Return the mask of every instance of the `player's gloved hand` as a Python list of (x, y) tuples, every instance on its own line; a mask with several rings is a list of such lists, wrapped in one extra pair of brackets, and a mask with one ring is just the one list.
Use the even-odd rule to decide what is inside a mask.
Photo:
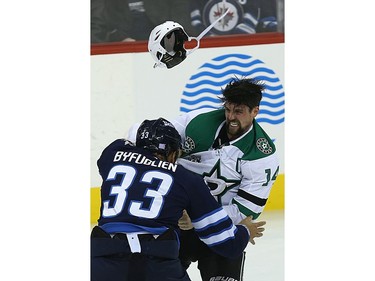
[(181, 230), (189, 230), (193, 228), (193, 226), (191, 222), (191, 220), (186, 211), (187, 210), (183, 210), (183, 214), (181, 218), (179, 219), (178, 224), (178, 225)]
[(261, 226), (263, 226), (267, 223), (265, 221), (255, 222), (252, 221), (252, 216), (249, 216), (241, 221), (240, 224), (246, 226), (248, 229), (250, 233), (250, 237), (249, 242), (254, 245), (255, 245), (255, 243), (254, 238), (263, 236), (263, 234), (262, 232), (266, 229)]

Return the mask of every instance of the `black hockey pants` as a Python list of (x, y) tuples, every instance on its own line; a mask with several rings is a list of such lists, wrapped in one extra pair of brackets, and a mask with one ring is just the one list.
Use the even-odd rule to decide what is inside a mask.
[(126, 234), (118, 233), (112, 237), (97, 226), (93, 230), (91, 236), (91, 281), (191, 281), (185, 270), (181, 265), (178, 255), (179, 247), (178, 242), (173, 231), (169, 230), (164, 233), (155, 239), (153, 235), (149, 234), (140, 234), (138, 237), (141, 249), (141, 253), (132, 253)]

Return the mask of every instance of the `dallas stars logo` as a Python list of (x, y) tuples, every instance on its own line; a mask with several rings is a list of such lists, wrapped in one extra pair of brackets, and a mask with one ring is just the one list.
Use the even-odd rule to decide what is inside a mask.
[(263, 138), (259, 138), (256, 142), (256, 145), (259, 150), (265, 154), (269, 154), (273, 152), (272, 148), (268, 142), (267, 139)]
[(211, 170), (211, 171), (207, 173), (202, 173), (203, 177), (214, 178), (219, 179), (225, 182), (226, 187), (224, 189), (220, 194), (215, 194), (218, 196), (218, 200), (220, 203), (220, 196), (225, 194), (228, 190), (238, 185), (241, 181), (240, 179), (230, 179), (225, 177), (221, 175), (220, 160), (218, 160), (214, 166)]
[(186, 153), (188, 153), (195, 149), (195, 143), (193, 139), (189, 136), (187, 136), (185, 141), (184, 144), (183, 151)]

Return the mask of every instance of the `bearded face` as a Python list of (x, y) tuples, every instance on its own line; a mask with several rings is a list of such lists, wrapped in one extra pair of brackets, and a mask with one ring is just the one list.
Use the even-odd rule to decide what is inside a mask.
[(241, 136), (246, 130), (242, 127), (241, 123), (237, 120), (229, 121), (227, 119), (226, 125), (227, 133), (230, 140), (236, 139), (237, 138)]
[(244, 134), (251, 126), (255, 117), (259, 111), (259, 107), (256, 107), (251, 110), (247, 105), (240, 105), (234, 104), (227, 102), (224, 106), (225, 110), (226, 122), (226, 127), (229, 140), (233, 140)]

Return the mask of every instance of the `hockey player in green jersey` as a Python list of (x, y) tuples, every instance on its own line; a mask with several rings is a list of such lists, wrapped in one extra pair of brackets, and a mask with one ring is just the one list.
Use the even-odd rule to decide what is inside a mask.
[[(259, 111), (259, 107), (265, 87), (260, 81), (246, 78), (235, 78), (230, 81), (222, 92), (223, 109), (211, 109), (205, 108), (192, 111), (182, 115), (172, 122), (181, 135), (184, 143), (185, 158), (179, 158), (179, 164), (192, 171), (201, 174), (210, 188), (212, 194), (227, 212), (234, 223), (240, 222), (244, 217), (252, 216), (254, 220), (261, 214), (267, 201), (270, 191), (279, 171), (279, 163), (274, 143), (255, 119)], [(186, 214), (180, 221), (180, 228), (182, 228), (180, 259), (187, 268), (192, 261), (198, 261), (198, 267), (203, 281), (220, 280), (243, 280), (243, 268), (245, 252), (236, 259), (228, 259), (214, 253), (200, 241), (192, 229), (188, 215)]]

